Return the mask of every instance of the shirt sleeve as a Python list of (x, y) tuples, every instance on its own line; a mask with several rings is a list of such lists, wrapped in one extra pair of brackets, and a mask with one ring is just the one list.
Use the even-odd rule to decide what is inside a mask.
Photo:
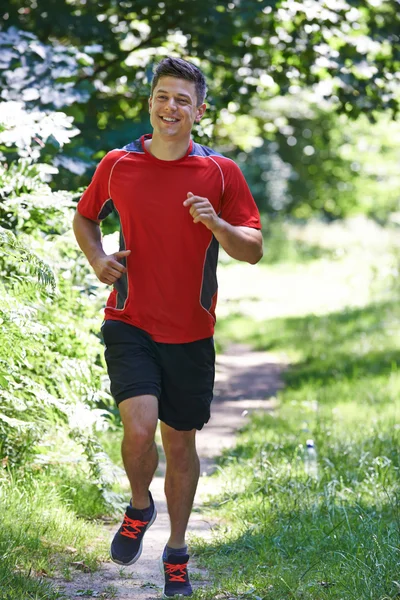
[(220, 217), (233, 226), (244, 226), (257, 229), (261, 229), (261, 224), (259, 211), (245, 179), (240, 169), (235, 162), (229, 159), (224, 159), (219, 163), (222, 169), (224, 181), (224, 189), (222, 199)]
[(110, 192), (110, 182), (112, 170), (116, 162), (120, 157), (121, 153), (118, 151), (111, 151), (102, 159), (98, 165), (90, 183), (77, 204), (77, 210), (83, 216), (89, 219), (97, 222), (102, 220), (108, 216), (113, 210), (113, 204)]

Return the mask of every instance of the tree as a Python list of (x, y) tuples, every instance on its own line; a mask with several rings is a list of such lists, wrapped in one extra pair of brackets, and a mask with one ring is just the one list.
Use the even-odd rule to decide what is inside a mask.
[[(200, 136), (211, 137), (219, 110), (230, 102), (237, 103), (239, 114), (247, 114), (260, 102), (279, 95), (295, 95), (305, 87), (313, 87), (323, 97), (329, 99), (337, 111), (346, 113), (353, 118), (365, 113), (373, 120), (375, 112), (390, 109), (395, 115), (399, 102), (400, 28), (399, 3), (395, 0), (347, 0), (308, 0), (301, 3), (294, 0), (246, 0), (215, 3), (199, 2), (195, 0), (176, 0), (167, 3), (157, 0), (92, 1), (68, 0), (9, 0), (7, 12), (4, 16), (6, 23), (36, 34), (42, 43), (67, 44), (81, 63), (79, 70), (67, 69), (64, 74), (65, 83), (72, 83), (77, 97), (68, 101), (64, 110), (74, 118), (83, 135), (69, 146), (70, 153), (86, 162), (101, 155), (106, 150), (120, 145), (143, 130), (147, 117), (148, 84), (154, 62), (167, 53), (190, 57), (201, 65), (210, 80), (210, 117), (198, 131)], [(41, 97), (28, 101), (33, 105), (39, 103), (54, 108), (54, 99)], [(73, 187), (81, 181), (78, 177), (62, 181), (66, 187)], [(82, 61), (81, 52), (90, 56)], [(11, 67), (17, 66), (17, 57)]]

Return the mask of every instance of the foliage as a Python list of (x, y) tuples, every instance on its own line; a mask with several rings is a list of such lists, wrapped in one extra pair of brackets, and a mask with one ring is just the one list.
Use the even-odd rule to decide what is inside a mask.
[[(4, 464), (14, 467), (32, 468), (33, 464), (42, 466), (49, 462), (65, 462), (61, 447), (50, 455), (44, 449), (50, 445), (65, 445), (65, 434), (72, 439), (69, 461), (78, 462), (81, 477), (87, 478), (89, 473), (103, 499), (103, 507), (113, 505), (116, 499), (111, 492), (114, 474), (110, 461), (99, 446), (95, 434), (96, 429), (106, 427), (104, 412), (98, 408), (98, 401), (106, 396), (101, 386), (101, 344), (96, 332), (96, 312), (98, 305), (92, 301), (95, 286), (94, 275), (90, 276), (86, 263), (72, 240), (71, 225), (74, 202), (72, 193), (52, 191), (47, 180), (56, 169), (35, 161), (39, 156), (30, 148), (34, 136), (40, 133), (45, 142), (54, 132), (63, 143), (70, 139), (70, 119), (61, 117), (56, 128), (57, 114), (42, 115), (34, 111), (26, 113), (20, 106), (21, 122), (6, 119), (7, 110), (0, 110), (0, 120), (3, 124), (2, 139), (12, 151), (18, 146), (23, 158), (0, 167), (0, 292), (1, 305), (0, 314), (3, 334), (0, 346), (0, 454)], [(33, 114), (31, 131), (23, 128)], [(0, 104), (3, 109), (14, 102)]]
[[(46, 263), (22, 244), (16, 236), (10, 231), (0, 226), (0, 246), (2, 254), (7, 261), (2, 275), (9, 280), (12, 278), (25, 286), (32, 280), (29, 276), (30, 273), (37, 278), (38, 283), (45, 289), (49, 287), (54, 290), (55, 286), (55, 281), (54, 274)], [(16, 263), (26, 270), (23, 276), (16, 274)]]
[[(12, 466), (22, 465), (29, 466), (32, 462), (46, 463), (45, 455), (38, 456), (38, 445), (57, 444), (62, 443), (64, 427), (75, 442), (75, 448), (71, 447), (69, 460), (82, 462), (83, 473), (87, 471), (82, 454), (82, 448), (86, 454), (87, 466), (92, 473), (93, 480), (104, 493), (104, 499), (112, 499), (108, 492), (112, 479), (112, 469), (97, 443), (93, 431), (94, 427), (105, 427), (103, 412), (95, 407), (101, 396), (99, 358), (100, 346), (94, 335), (90, 333), (90, 323), (94, 318), (93, 303), (81, 297), (82, 289), (74, 278), (62, 278), (58, 293), (43, 297), (36, 291), (33, 279), (28, 287), (24, 261), (19, 273), (15, 266), (10, 268), (10, 253), (4, 253), (0, 256), (6, 283), (0, 289), (2, 326), (4, 334), (0, 348), (2, 410), (0, 420), (0, 447), (3, 460)], [(14, 250), (21, 248), (19, 259), (29, 257), (30, 270), (36, 269), (42, 277), (48, 276), (49, 268), (41, 259), (36, 259), (26, 245), (19, 241), (12, 246)], [(64, 274), (67, 261), (63, 260), (63, 251), (52, 243), (52, 267)], [(52, 459), (65, 460), (61, 447)], [(36, 239), (37, 247), (42, 253), (46, 246), (46, 239), (42, 244)], [(71, 320), (71, 309), (75, 304), (79, 307), (74, 316), (76, 320)], [(6, 230), (1, 230), (12, 240), (20, 239)], [(86, 319), (89, 333), (83, 334), (81, 328)], [(54, 276), (51, 271), (50, 283), (54, 283)]]
[[(384, 219), (398, 204), (396, 175), (398, 123), (393, 122), (394, 136), (382, 142), (388, 151), (375, 178), (372, 174), (375, 161), (364, 152), (364, 163), (346, 149), (359, 144), (359, 133), (373, 147), (377, 136), (386, 136), (378, 112), (391, 107), (394, 115), (399, 96), (397, 30), (399, 16), (393, 2), (347, 4), (341, 0), (300, 4), (288, 0), (277, 2), (245, 2), (214, 6), (192, 2), (177, 2), (177, 12), (160, 3), (112, 5), (64, 2), (57, 6), (57, 14), (64, 17), (49, 29), (49, 15), (54, 13), (51, 0), (38, 10), (35, 4), (22, 9), (19, 0), (11, 2), (5, 21), (12, 26), (0, 32), (1, 49), (0, 80), (3, 102), (0, 106), (0, 119), (9, 125), (0, 135), (0, 148), (9, 163), (17, 154), (41, 160), (43, 177), (54, 180), (52, 186), (74, 189), (88, 182), (88, 174), (105, 151), (120, 146), (148, 128), (147, 94), (152, 67), (157, 59), (169, 53), (193, 58), (206, 71), (210, 85), (210, 109), (196, 130), (197, 138), (237, 157), (262, 212), (290, 214), (302, 219), (317, 214), (339, 219), (357, 211)], [(209, 24), (218, 25), (219, 36), (209, 51)], [(193, 25), (190, 35), (180, 26), (186, 16)], [(386, 176), (392, 178), (389, 191), (383, 183)], [(379, 123), (374, 128), (359, 115)]]
[(223, 144), (238, 162), (251, 186), (252, 192), (262, 213), (286, 215), (305, 220), (317, 215), (331, 219), (347, 217), (359, 213), (384, 221), (391, 212), (398, 210), (400, 180), (397, 167), (399, 159), (400, 123), (384, 115), (377, 117), (376, 123), (372, 124), (364, 116), (353, 121), (345, 115), (338, 116), (323, 104), (316, 104), (313, 96), (303, 94), (296, 98), (280, 98), (261, 105), (252, 113), (254, 122), (258, 124), (258, 144), (249, 152), (232, 152), (232, 146), (229, 141), (232, 132), (228, 124), (217, 129)]
[(250, 0), (218, 4), (178, 0), (171, 4), (154, 0), (126, 0), (122, 3), (62, 1), (47, 0), (41, 3), (10, 0), (4, 18), (7, 27), (0, 34), (2, 53), (0, 84), (3, 99), (23, 100), (30, 107), (63, 108), (81, 129), (82, 136), (71, 144), (60, 164), (73, 172), (75, 177), (65, 173), (57, 180), (64, 188), (75, 189), (88, 179), (81, 177), (87, 165), (109, 149), (119, 147), (148, 127), (148, 84), (154, 62), (167, 54), (189, 57), (201, 65), (209, 79), (211, 111), (196, 132), (205, 141), (213, 136), (213, 126), (220, 123), (219, 112), (233, 102), (237, 107), (238, 129), (244, 129), (247, 114), (261, 103), (282, 94), (297, 98), (300, 89), (312, 89), (319, 99), (326, 98), (334, 108), (355, 118), (364, 113), (374, 119), (376, 111), (389, 109), (396, 112), (399, 98), (399, 20), (398, 3), (394, 0), (350, 2), (343, 0), (311, 0), (302, 4), (291, 0)]
[[(333, 78), (332, 86), (343, 108), (348, 111), (363, 112), (380, 107), (395, 106), (393, 76), (399, 68), (397, 3), (393, 1), (348, 3), (344, 0), (312, 1), (302, 4), (289, 0), (231, 3), (222, 5), (179, 0), (168, 6), (155, 0), (127, 0), (124, 4), (57, 2), (57, 19), (54, 19), (54, 1), (48, 0), (39, 7), (33, 3), (28, 7), (19, 0), (10, 0), (7, 12), (7, 23), (35, 33), (43, 43), (50, 38), (61, 40), (67, 36), (74, 47), (97, 48), (100, 39), (104, 52), (97, 50), (96, 66), (83, 75), (82, 80), (112, 88), (119, 83), (121, 96), (128, 92), (130, 86), (140, 90), (147, 76), (146, 68), (152, 56), (170, 51), (184, 53), (209, 63), (220, 92), (224, 90), (221, 105), (226, 105), (228, 99), (239, 99), (244, 109), (254, 96), (274, 94), (278, 90), (285, 92), (292, 86), (310, 85)], [(82, 63), (93, 66), (93, 61), (80, 57)], [(348, 101), (354, 106), (345, 107)], [(125, 76), (127, 80), (117, 81)]]
[[(76, 515), (93, 519), (116, 507), (121, 499), (113, 490), (117, 471), (98, 441), (97, 430), (107, 428), (109, 420), (102, 407), (109, 399), (102, 380), (102, 349), (99, 337), (99, 300), (95, 299), (98, 287), (72, 237), (71, 226), (75, 196), (69, 192), (53, 192), (49, 184), (57, 169), (54, 164), (58, 150), (76, 134), (71, 118), (62, 113), (29, 107), (12, 99), (0, 104), (0, 144), (5, 162), (0, 167), (0, 321), (2, 329), (0, 344), (0, 459), (3, 470), (0, 476), (0, 500), (1, 526), (0, 545), (2, 593), (8, 598), (35, 597), (54, 599), (60, 595), (40, 580), (41, 574), (54, 572), (56, 568), (69, 569), (73, 559), (82, 557), (93, 569), (100, 551), (97, 544), (93, 545), (94, 530), (76, 519)], [(76, 546), (75, 555), (59, 556), (65, 546)], [(54, 157), (53, 166), (39, 161), (48, 159)]]
[[(74, 87), (74, 82), (65, 78), (65, 72), (78, 64), (77, 52), (57, 44), (51, 45), (40, 44), (35, 35), (11, 28), (0, 33), (0, 46), (2, 50), (0, 62), (0, 85), (2, 101), (0, 105), (0, 156), (10, 162), (19, 157), (37, 161), (41, 159), (43, 163), (41, 169), (42, 174), (53, 175), (57, 173), (56, 164), (62, 159), (57, 155), (62, 147), (78, 134), (79, 130), (72, 127), (73, 118), (56, 109), (76, 101), (78, 92)], [(87, 99), (87, 95), (80, 98)]]

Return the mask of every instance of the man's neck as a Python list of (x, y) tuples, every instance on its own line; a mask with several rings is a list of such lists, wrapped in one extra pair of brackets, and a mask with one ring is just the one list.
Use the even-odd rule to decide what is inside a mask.
[(147, 151), (160, 160), (171, 161), (177, 160), (183, 157), (187, 152), (191, 139), (177, 140), (172, 139), (167, 141), (153, 134), (153, 138), (145, 140), (145, 147)]

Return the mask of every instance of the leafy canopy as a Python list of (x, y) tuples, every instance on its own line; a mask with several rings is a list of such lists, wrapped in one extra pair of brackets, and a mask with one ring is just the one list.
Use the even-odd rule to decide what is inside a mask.
[[(113, 147), (135, 134), (135, 122), (146, 123), (148, 86), (154, 62), (166, 54), (178, 54), (198, 62), (207, 74), (210, 86), (211, 122), (215, 121), (218, 111), (232, 101), (238, 103), (240, 114), (245, 114), (260, 101), (284, 94), (296, 95), (301, 88), (312, 87), (323, 97), (329, 98), (338, 110), (355, 117), (362, 113), (373, 116), (374, 111), (389, 109), (396, 113), (399, 105), (400, 25), (399, 4), (394, 0), (307, 0), (303, 2), (292, 0), (247, 0), (211, 3), (194, 0), (174, 0), (168, 3), (156, 0), (92, 1), (66, 0), (10, 0), (4, 18), (7, 25), (18, 27), (37, 36), (38, 41), (26, 39), (25, 44), (43, 59), (34, 76), (23, 80), (29, 57), (23, 59), (4, 40), (5, 31), (1, 32), (3, 55), (1, 67), (10, 73), (5, 77), (9, 91), (3, 91), (3, 98), (14, 97), (16, 92), (28, 102), (54, 108), (69, 106), (68, 112), (82, 130), (84, 140), (97, 150)], [(54, 46), (51, 52), (44, 46), (50, 40)], [(49, 73), (56, 85), (48, 85)], [(85, 150), (80, 148), (80, 157), (85, 159)], [(199, 135), (212, 132), (200, 128)], [(112, 122), (112, 132), (106, 130)]]

